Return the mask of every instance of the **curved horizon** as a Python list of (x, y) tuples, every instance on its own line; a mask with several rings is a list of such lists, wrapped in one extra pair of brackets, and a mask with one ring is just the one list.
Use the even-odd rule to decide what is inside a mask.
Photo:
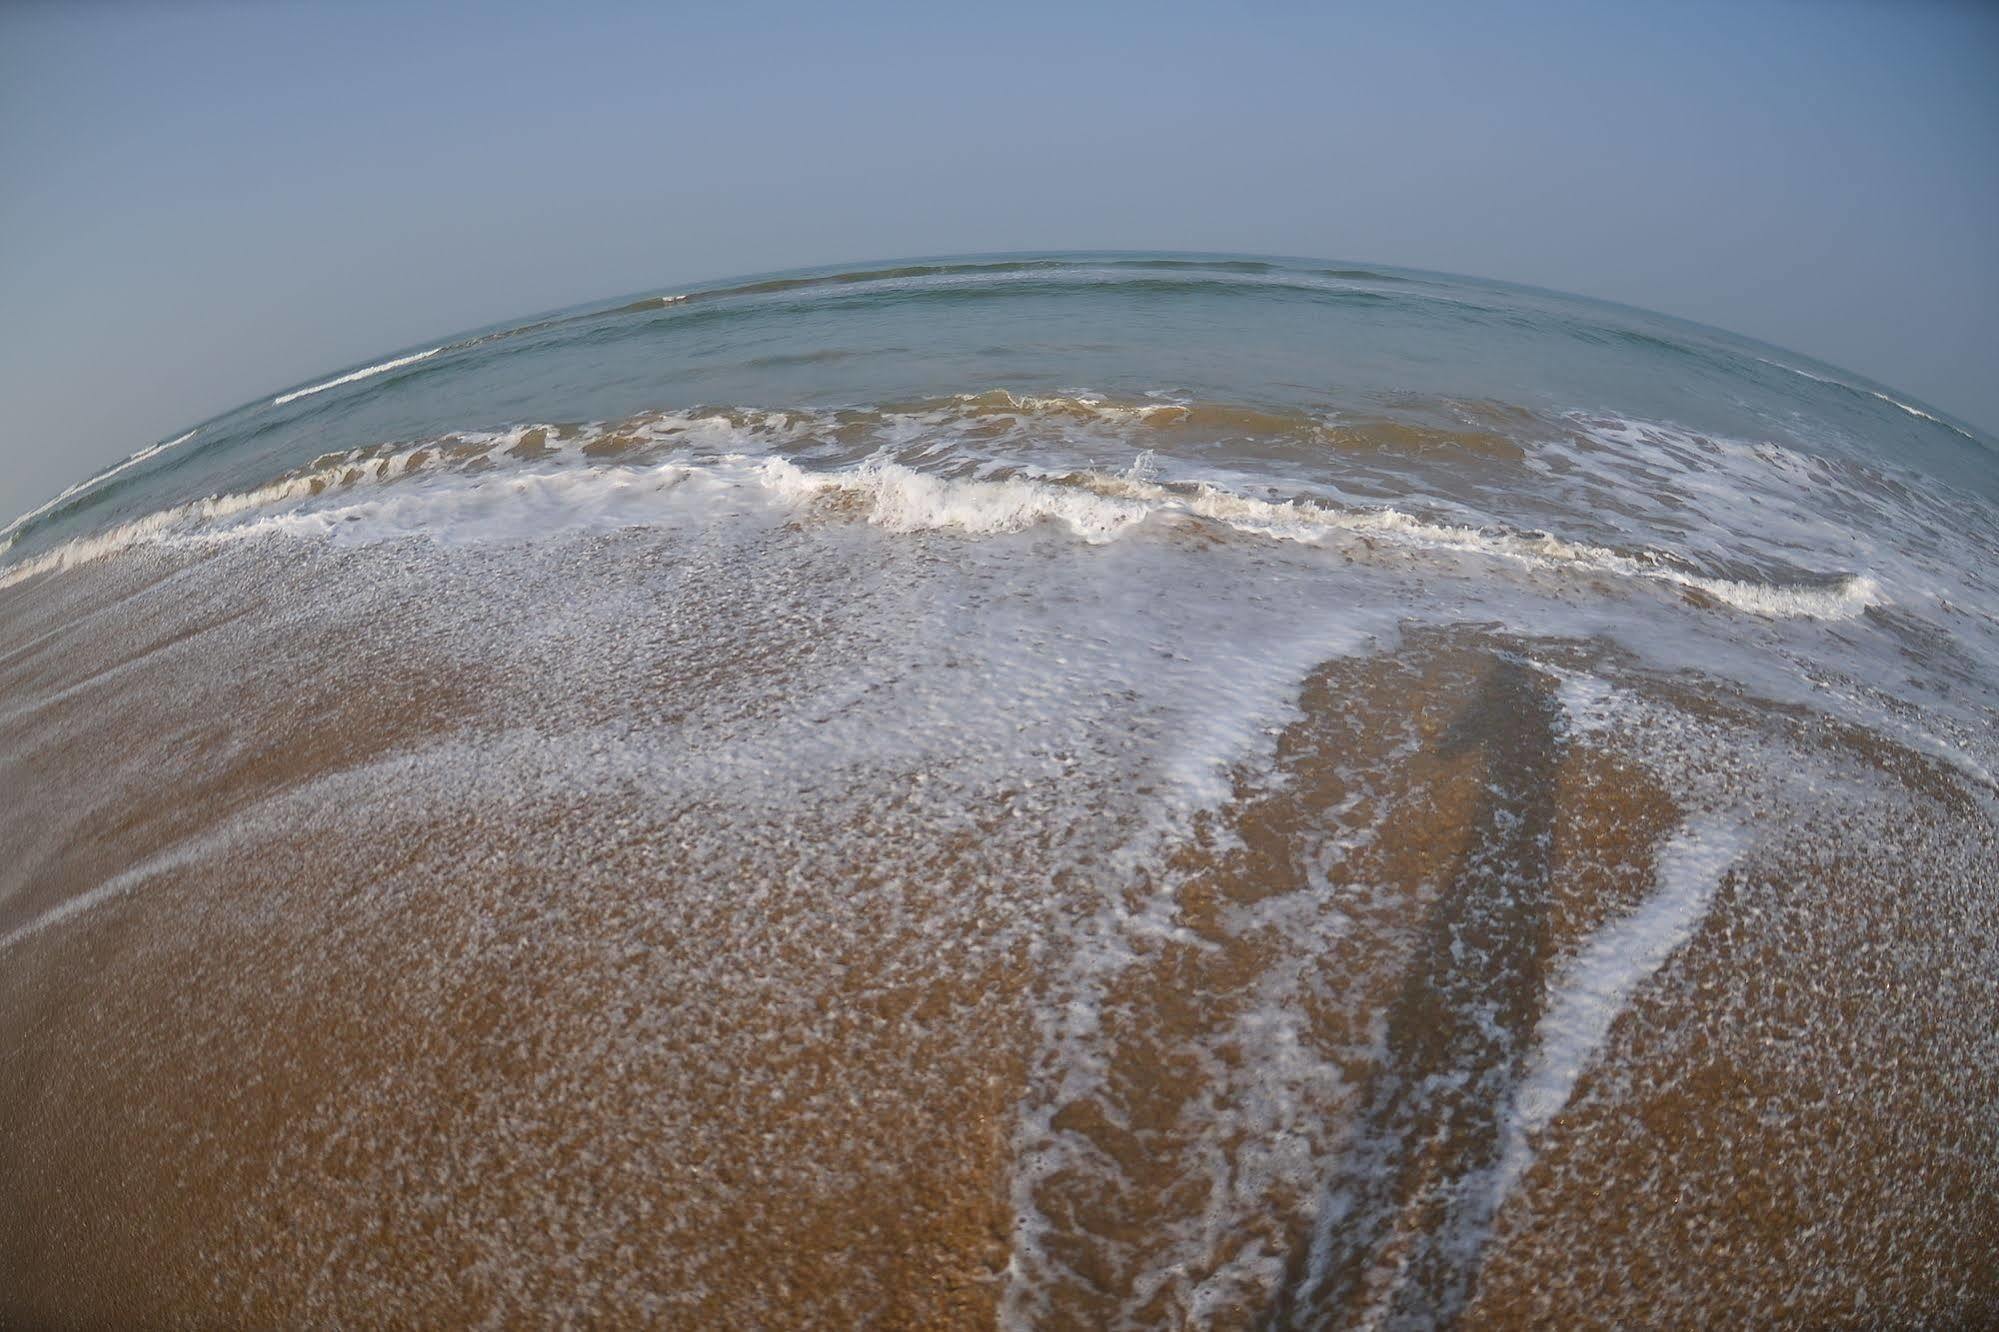
[(620, 306), (657, 299), (670, 302), (689, 296), (729, 294), (734, 288), (778, 279), (818, 276), (859, 280), (880, 269), (957, 262), (1109, 257), (1212, 259), (1282, 264), (1329, 265), (1524, 291), (1630, 312), (1769, 350), (1858, 382), (1830, 379), (1775, 362), (1768, 364), (1823, 383), (1872, 396), (1956, 433), (1986, 452), (1999, 451), (1999, 436), (1988, 435), (1906, 390), (1814, 356), (1728, 329), (1626, 302), (1509, 279), (1363, 259), (1218, 250), (1110, 249), (1069, 250), (1034, 249), (998, 251), (953, 251), (748, 271), (683, 283), (636, 288), (618, 294), (530, 312), (404, 344), (386, 355), (328, 369), (279, 389), (256, 394), (199, 420), (185, 431), (122, 456), (0, 526), (0, 539), (6, 539), (29, 521), (112, 476), (192, 438), (215, 423), (247, 409), (275, 407), (441, 356), (481, 341), (541, 327), (551, 321), (594, 318), (620, 312)]
[(927, 7), (341, 4), (0, 5), (0, 905), (0, 1174), (0, 1326), (1505, 1326), (1999, 1325), (1999, 890), (1999, 172), (1999, 4), (1598, 3)]

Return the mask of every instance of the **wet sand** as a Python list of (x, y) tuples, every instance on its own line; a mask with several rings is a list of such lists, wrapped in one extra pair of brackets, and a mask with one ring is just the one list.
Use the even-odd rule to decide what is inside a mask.
[[(1183, 826), (1157, 820), (1143, 716), (1113, 706), (1073, 716), (1066, 749), (976, 765), (949, 746), (777, 766), (889, 696), (928, 706), (879, 637), (892, 582), (857, 598), (822, 561), (704, 562), (624, 534), (565, 553), (563, 571), (632, 616), (596, 656), (503, 655), (511, 595), (488, 567), (402, 567), (397, 546), (270, 564), (231, 553), (112, 561), (0, 590), (0, 1171), (0, 1321), (10, 1326), (469, 1326), (545, 1322), (695, 1326), (1265, 1326), (1968, 1325), (1999, 1317), (1999, 912), (1989, 800), (1939, 760), (1690, 678), (1651, 676), (1600, 643), (1524, 640), (1491, 625), (1429, 630), (1313, 668), (1266, 753), (1236, 764), (1227, 797)], [(1577, 975), (1669, 890), (1690, 894), (1684, 939), (1627, 965), (1597, 1030)], [(1573, 680), (1605, 682), (1643, 702), (1601, 728), (1579, 723)], [(851, 699), (752, 685), (836, 677), (866, 659), (875, 685)], [(1564, 1093), (1524, 1132), (1523, 1096), (1551, 1084)]]

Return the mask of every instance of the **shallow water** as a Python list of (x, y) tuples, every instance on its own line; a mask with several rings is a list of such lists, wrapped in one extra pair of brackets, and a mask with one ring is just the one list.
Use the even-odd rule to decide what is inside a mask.
[(1893, 391), (1783, 352), (1633, 310), (1433, 274), (1210, 256), (1082, 255), (950, 260), (792, 274), (645, 296), (439, 340), (283, 390), (156, 445), (15, 524), (0, 573), (1, 1041), (0, 1176), (17, 1212), (0, 1230), (0, 1307), (35, 1322), (497, 1323), (546, 1317), (739, 1324), (1351, 1326), (1970, 1321), (1999, 1315), (1999, 1043), (1998, 789), (1999, 479), (1990, 441)]

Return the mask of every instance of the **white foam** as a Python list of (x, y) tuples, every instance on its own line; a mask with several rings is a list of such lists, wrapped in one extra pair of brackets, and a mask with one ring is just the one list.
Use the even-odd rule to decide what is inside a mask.
[(314, 493), (315, 475), (303, 475), (244, 493), (211, 497), (158, 512), (92, 536), (67, 542), (31, 559), (27, 559), (0, 572), (0, 589), (39, 575), (80, 566), (135, 548), (166, 543), (176, 536), (192, 535), (190, 529), (288, 500), (305, 499)]
[(1265, 501), (1202, 484), (1189, 495), (1130, 475), (1092, 477), (1087, 491), (1025, 477), (995, 481), (942, 478), (876, 459), (843, 473), (807, 473), (785, 460), (773, 460), (762, 469), (767, 485), (794, 498), (840, 491), (858, 495), (870, 505), (869, 521), (898, 532), (955, 528), (974, 534), (1018, 531), (1045, 519), (1058, 521), (1089, 542), (1109, 541), (1156, 514), (1179, 512), (1222, 523), (1238, 531), (1278, 540), (1320, 542), (1344, 532), (1384, 540), (1403, 547), (1497, 558), (1539, 569), (1561, 569), (1664, 582), (1701, 593), (1734, 608), (1768, 618), (1849, 619), (1885, 599), (1877, 581), (1865, 576), (1846, 576), (1826, 586), (1763, 584), (1704, 576), (1676, 568), (1652, 551), (1631, 555), (1546, 534), (1523, 534), (1431, 522), (1393, 508), (1337, 509), (1300, 501)]
[(956, 395), (955, 401), (977, 408), (992, 410), (1006, 408), (1028, 415), (1080, 416), (1107, 423), (1122, 424), (1147, 420), (1156, 415), (1170, 416), (1186, 411), (1186, 404), (1169, 400), (1140, 404), (1116, 403), (1090, 392), (1049, 395), (1017, 394), (1007, 390), (994, 390), (982, 393), (968, 393)]
[(1146, 519), (1150, 511), (1145, 505), (1024, 478), (997, 481), (951, 479), (923, 473), (897, 463), (871, 460), (852, 470), (833, 473), (808, 473), (786, 459), (771, 459), (759, 471), (766, 487), (792, 500), (837, 493), (855, 494), (869, 505), (867, 521), (895, 532), (955, 529), (973, 534), (1015, 533), (1044, 520), (1057, 521), (1088, 542), (1106, 542)]
[(667, 463), (655, 467), (606, 469), (558, 467), (484, 474), (472, 478), (416, 479), (397, 486), (358, 486), (336, 504), (307, 504), (277, 509), (196, 539), (237, 542), (277, 535), (316, 538), (343, 545), (371, 544), (403, 537), (420, 537), (441, 545), (521, 542), (556, 534), (570, 535), (627, 528), (699, 523), (732, 498), (755, 497), (738, 464), (723, 462), (699, 468)]
[(1817, 382), (1866, 394), (1915, 416), (1939, 425), (1975, 442), (1976, 437), (1954, 425), (1910, 404), (1883, 393), (1805, 371), (1792, 366), (1758, 357), (1760, 362), (1789, 372)]
[(126, 460), (90, 479), (85, 485), (95, 485), (129, 469), (143, 463), (164, 452), (192, 440), (199, 432), (198, 427), (171, 440), (150, 446), (135, 453)]
[(18, 516), (6, 525), (0, 532), (11, 535), (21, 527), (55, 508), (70, 498), (86, 490), (96, 483), (97, 478), (94, 477), (71, 485), (43, 504)]
[(292, 401), (350, 383), (365, 379), (422, 361), (436, 355), (444, 349), (440, 346), (421, 352), (390, 360), (358, 370), (334, 379), (279, 395), (272, 400), (272, 405), (283, 405)]
[[(170, 440), (149, 446), (140, 450), (116, 465), (80, 482), (73, 484), (42, 505), (21, 515), (0, 529), (0, 535), (11, 534), (27, 523), (53, 509), (67, 500), (130, 468), (149, 460), (161, 453), (185, 443), (194, 438), (200, 432), (198, 427)], [(0, 544), (0, 554), (12, 543), (11, 538), (4, 544)]]
[[(1149, 462), (1121, 474), (963, 475), (966, 459), (924, 437), (950, 476), (882, 457), (832, 472), (760, 452), (796, 420), (716, 416), (675, 418), (651, 442), (742, 453), (597, 465), (575, 435), (546, 441), (554, 457), (503, 459), (529, 427), (474, 437), (486, 464), (465, 472), (451, 452), (354, 455), (244, 496), (201, 500), (136, 540), (235, 543), (187, 584), (228, 588), (253, 574), (274, 615), (335, 619), (375, 656), (419, 623), (490, 709), (463, 739), (396, 772), (360, 769), (351, 789), (315, 785), (271, 828), (296, 831), (328, 808), (402, 816), (415, 801), (500, 822), (540, 801), (596, 805), (671, 829), (688, 864), (747, 867), (713, 877), (714, 917), (795, 927), (801, 976), (820, 971), (814, 936), (856, 920), (885, 935), (874, 906), (902, 889), (820, 912), (761, 910), (760, 885), (848, 885), (854, 856), (918, 877), (931, 871), (917, 855), (951, 818), (976, 828), (1000, 872), (969, 875), (921, 928), (946, 941), (976, 915), (979, 942), (1018, 943), (1035, 964), (1036, 1091), (1022, 1106), (1015, 1242), (1002, 1318), (1036, 1322), (1036, 1273), (1049, 1271), (1062, 1214), (1036, 1215), (1033, 1171), (1094, 1166), (1082, 1136), (1052, 1131), (1059, 1106), (1102, 1090), (1118, 1068), (1118, 970), (1193, 934), (1174, 906), (1167, 875), (1140, 829), (1158, 806), (1212, 808), (1230, 794), (1229, 767), (1262, 773), (1310, 666), (1411, 621), (1464, 621), (1567, 642), (1602, 624), (1637, 628), (1675, 670), (1705, 667), (1709, 638), (1748, 655), (1773, 642), (1831, 642), (1833, 634), (1754, 632), (1725, 613), (1672, 615), (1571, 582), (1493, 577), (1487, 559), (1558, 571), (1654, 577), (1668, 557), (1316, 499), (1260, 499), (1224, 484), (1161, 484)], [(1309, 858), (1310, 886), (1253, 908), (1279, 955), (1226, 1030), (1198, 1044), (1208, 1096), (1188, 1109), (1176, 1178), (1209, 1185), (1208, 1201), (1151, 1227), (1129, 1308), (1187, 1308), (1191, 1319), (1274, 1288), (1285, 1274), (1282, 1242), (1233, 1250), (1241, 1219), (1285, 1215), (1274, 1197), (1309, 1198), (1338, 1155), (1345, 1071), (1385, 1062), (1363, 1031), (1328, 1052), (1299, 1018), (1316, 977), (1338, 983), (1325, 942), (1354, 927), (1346, 908), (1376, 890), (1323, 848), (1372, 836), (1386, 804), (1358, 783)], [(1651, 900), (1603, 930), (1556, 979), (1542, 1024), (1506, 1044), (1503, 1075), (1525, 1066), (1518, 1088), (1500, 1092), (1502, 1164), (1464, 1184), (1503, 1200), (1627, 1006), (1696, 930), (1732, 857), (1716, 847), (1735, 827), (1692, 823), (1667, 845)], [(1561, 701), (1578, 728), (1603, 728), (1631, 702), (1600, 676), (1564, 674)], [(724, 1026), (696, 1048), (731, 1077), (760, 1075), (769, 1062)], [(885, 771), (949, 793), (877, 824)], [(125, 878), (31, 923), (42, 930), (142, 885)], [(718, 666), (659, 710), (655, 693), (705, 651)], [(1041, 526), (1035, 541), (904, 539), (896, 532), (996, 537)], [(565, 543), (564, 533), (648, 524), (645, 534)], [(289, 654), (263, 652), (255, 671), (290, 677)], [(400, 543), (377, 551), (326, 551), (306, 544)], [(588, 823), (565, 846), (611, 845)], [(1403, 558), (1327, 558), (1332, 545)], [(183, 655), (215, 660), (213, 639)]]
[(51, 927), (124, 896), (156, 876), (191, 863), (209, 853), (224, 839), (212, 835), (172, 847), (106, 880), (95, 887), (65, 900), (0, 936), (0, 954)]
[(1597, 1056), (1614, 1022), (1638, 989), (1693, 935), (1722, 879), (1747, 848), (1749, 835), (1738, 823), (1719, 815), (1700, 815), (1687, 821), (1658, 852), (1655, 891), (1639, 908), (1601, 929), (1551, 986), (1549, 1002), (1536, 1031), (1536, 1044), (1526, 1072), (1516, 1087), (1503, 1129), (1503, 1148), (1493, 1197), (1502, 1202), (1533, 1158), (1532, 1138), (1543, 1130), (1566, 1105), (1580, 1076)]
[(1965, 434), (1967, 438), (1972, 438), (1965, 432), (1933, 415), (1910, 404), (1873, 390), (1866, 390), (1873, 396), (1912, 415), (1950, 429), (1959, 434)]
[(1558, 694), (1565, 728), (1573, 735), (1595, 734), (1612, 728), (1618, 722), (1620, 711), (1620, 693), (1610, 682), (1590, 673), (1569, 671), (1543, 663), (1536, 663), (1538, 669), (1553, 676), (1559, 681)]
[(1756, 357), (1759, 362), (1821, 383), (1846, 388), (1852, 387), (1840, 381), (1808, 372), (1793, 366), (1763, 358)]
[[(674, 467), (672, 482), (697, 477), (724, 486), (748, 483), (792, 504), (845, 494), (865, 506), (867, 521), (895, 533), (954, 530), (977, 536), (1017, 532), (1047, 520), (1091, 543), (1109, 542), (1156, 518), (1193, 517), (1266, 539), (1317, 544), (1350, 540), (1416, 554), (1443, 553), (1501, 560), (1536, 570), (1663, 582), (1700, 593), (1732, 608), (1767, 618), (1849, 619), (1886, 599), (1871, 576), (1846, 576), (1824, 586), (1756, 583), (1691, 574), (1650, 550), (1631, 554), (1555, 536), (1433, 522), (1391, 507), (1338, 508), (1303, 500), (1266, 501), (1207, 484), (1174, 488), (1149, 480), (1150, 454), (1126, 474), (1090, 473), (1058, 481), (1022, 475), (995, 480), (940, 476), (877, 456), (845, 470), (813, 472), (780, 455), (746, 468), (739, 453)], [(662, 478), (631, 467), (561, 464), (559, 472), (510, 471), (427, 481), (415, 493), (357, 508), (326, 499), (318, 516), (299, 512), (296, 521), (261, 524), (257, 530), (330, 531), (335, 521), (362, 524), (348, 538), (428, 531), (439, 540), (461, 539), (471, 530), (506, 535), (604, 527), (606, 505), (617, 509), (620, 522), (645, 523), (649, 515), (630, 503), (635, 485), (662, 489)], [(247, 533), (211, 530), (254, 510), (304, 507), (323, 491), (398, 481), (421, 448), (388, 457), (339, 463), (246, 492), (194, 501), (59, 547), (0, 573), (0, 587), (150, 543), (207, 535), (239, 539)], [(804, 424), (774, 413), (745, 426), (724, 417), (670, 419), (679, 440), (764, 447), (797, 434)], [(510, 522), (490, 510), (508, 503), (535, 505), (532, 523)], [(486, 440), (490, 452), (519, 437), (526, 427)]]

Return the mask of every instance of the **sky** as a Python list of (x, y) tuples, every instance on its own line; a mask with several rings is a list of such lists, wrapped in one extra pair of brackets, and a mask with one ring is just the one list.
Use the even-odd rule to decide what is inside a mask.
[(814, 264), (944, 253), (1082, 248), (1223, 250), (1405, 265), (1540, 285), (1643, 306), (1744, 333), (1859, 371), (1991, 431), (1999, 430), (1999, 4), (1926, 0), (1679, 0), (1669, 3), (852, 6), (736, 4), (497, 6), (10, 2), (0, 14), (0, 514), (10, 517), (103, 465), (248, 399), (460, 330), (554, 307), (721, 276)]

